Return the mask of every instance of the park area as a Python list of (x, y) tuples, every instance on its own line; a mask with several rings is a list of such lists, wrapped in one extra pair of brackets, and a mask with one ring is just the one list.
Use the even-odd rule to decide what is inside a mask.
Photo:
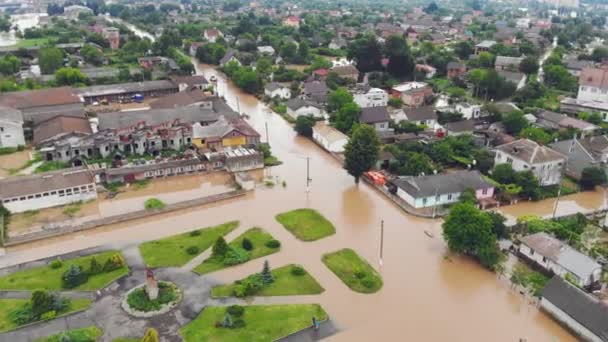
[(331, 222), (330, 222), (317, 211), (313, 209), (299, 209), (283, 213), (276, 216), (277, 221), (281, 224), (297, 238), (303, 241), (313, 241), (335, 234), (335, 228)]
[(328, 268), (345, 283), (348, 287), (354, 291), (362, 293), (373, 293), (378, 291), (384, 285), (380, 275), (367, 261), (362, 258), (352, 249), (343, 249), (338, 251), (324, 255), (323, 261)]

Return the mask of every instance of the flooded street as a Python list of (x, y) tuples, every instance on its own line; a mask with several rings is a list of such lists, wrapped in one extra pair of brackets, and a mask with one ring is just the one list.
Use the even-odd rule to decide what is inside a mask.
[[(508, 282), (487, 271), (471, 260), (459, 257), (446, 257), (446, 247), (441, 237), (441, 221), (416, 218), (407, 214), (366, 184), (356, 185), (340, 164), (309, 140), (297, 136), (291, 126), (253, 97), (243, 93), (225, 81), (223, 76), (209, 66), (200, 65), (196, 68), (206, 76), (217, 75), (219, 95), (225, 95), (230, 106), (250, 116), (250, 122), (262, 135), (262, 141), (266, 140), (265, 125), (273, 152), (284, 164), (264, 171), (286, 182), (286, 187), (260, 188), (244, 197), (215, 204), (69, 236), (9, 249), (6, 257), (0, 259), (0, 267), (15, 263), (103, 244), (137, 243), (236, 219), (241, 221), (240, 231), (255, 226), (264, 228), (282, 243), (281, 252), (267, 257), (271, 266), (278, 267), (290, 263), (301, 263), (327, 290), (320, 296), (297, 298), (301, 302), (320, 302), (342, 331), (328, 340), (333, 341), (517, 341), (521, 338), (531, 341), (576, 341), (569, 333), (510, 289)], [(377, 294), (369, 295), (354, 293), (321, 263), (321, 255), (346, 247), (353, 248), (381, 272), (385, 285)], [(314, 242), (300, 242), (275, 221), (275, 214), (302, 207), (316, 208), (336, 226), (336, 235)], [(263, 258), (210, 275), (228, 283), (262, 269)], [(385, 222), (384, 263), (382, 269), (378, 267), (380, 220)], [(306, 157), (310, 157), (311, 192), (306, 194)], [(425, 235), (424, 230), (433, 231), (435, 239)], [(262, 305), (265, 299), (261, 298), (253, 302)]]
[[(39, 25), (39, 17), (42, 15), (48, 15), (45, 13), (29, 13), (27, 14), (17, 14), (11, 15), (11, 20), (13, 27), (17, 27), (22, 33), (25, 29), (35, 27)], [(8, 46), (15, 45), (19, 39), (15, 35), (15, 30), (11, 30), (8, 32), (0, 32), (0, 46)]]

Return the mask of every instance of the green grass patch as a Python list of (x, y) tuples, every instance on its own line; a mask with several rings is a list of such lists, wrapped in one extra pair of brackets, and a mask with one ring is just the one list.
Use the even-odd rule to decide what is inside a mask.
[(133, 183), (133, 186), (134, 190), (140, 190), (145, 188), (150, 184), (150, 180), (146, 179), (144, 180), (139, 180)]
[[(20, 326), (14, 322), (12, 318), (12, 313), (18, 310), (30, 301), (28, 299), (0, 299), (0, 332), (4, 332), (16, 329)], [(69, 309), (57, 313), (58, 316), (85, 309), (91, 306), (92, 302), (88, 299), (75, 299), (70, 301)]]
[(184, 265), (197, 255), (187, 253), (187, 248), (195, 246), (199, 249), (200, 253), (211, 247), (220, 236), (224, 236), (238, 227), (239, 221), (232, 221), (217, 226), (209, 227), (182, 234), (171, 236), (163, 239), (146, 242), (139, 246), (140, 252), (145, 262), (148, 267), (176, 267)]
[[(287, 265), (271, 271), (274, 281), (254, 294), (257, 296), (277, 296), (300, 295), (311, 295), (323, 293), (324, 289), (306, 270), (303, 274), (294, 274), (294, 268), (299, 266), (293, 265)], [(228, 297), (233, 296), (235, 284), (222, 285), (214, 287), (211, 292), (213, 297)]]
[(226, 312), (226, 307), (206, 307), (196, 319), (180, 329), (181, 334), (185, 342), (198, 342), (202, 341), (211, 342), (227, 341), (240, 342), (261, 342), (273, 341), (290, 334), (311, 326), (311, 319), (314, 315), (318, 320), (327, 320), (327, 314), (319, 304), (292, 304), (290, 305), (265, 305), (245, 306), (243, 315), (239, 318), (244, 321), (245, 326), (237, 328), (231, 328), (215, 327), (216, 322), (222, 322)]
[(158, 297), (154, 300), (149, 299), (144, 287), (141, 287), (134, 290), (128, 295), (127, 301), (130, 307), (136, 310), (143, 312), (158, 311), (165, 305), (173, 302), (177, 302), (181, 300), (181, 292), (174, 283), (162, 282), (158, 282)]
[(166, 205), (164, 202), (159, 199), (155, 198), (149, 198), (151, 199), (147, 199), (144, 203), (144, 206), (146, 210), (156, 210), (164, 208)]
[(66, 341), (89, 342), (94, 342), (98, 340), (101, 336), (103, 332), (95, 326), (90, 326), (84, 328), (67, 330), (57, 334), (35, 340), (35, 342), (61, 342)]
[[(249, 258), (243, 258), (243, 261), (238, 263), (243, 263), (247, 261), (265, 256), (280, 251), (279, 247), (274, 248), (266, 246), (269, 241), (274, 240), (272, 236), (261, 228), (254, 227), (246, 231), (228, 244), (231, 249), (237, 249), (244, 252), (243, 243), (243, 239), (248, 239), (252, 245), (252, 249), (247, 252)], [(226, 258), (211, 256), (193, 270), (200, 275), (223, 269), (232, 265), (227, 262)]]
[(335, 274), (350, 288), (354, 291), (362, 293), (373, 293), (379, 291), (383, 284), (381, 276), (367, 261), (362, 258), (353, 250), (347, 248), (323, 256), (322, 260), (329, 269)]
[(34, 170), (34, 173), (42, 173), (51, 171), (64, 169), (70, 166), (66, 163), (58, 161), (45, 161)]
[(532, 270), (528, 267), (521, 263), (517, 263), (513, 269), (510, 279), (514, 284), (519, 285), (531, 291), (534, 296), (540, 297), (542, 290), (550, 279), (546, 276), (538, 272)]
[(42, 47), (46, 46), (49, 43), (50, 37), (47, 37), (43, 38), (35, 38), (19, 40), (14, 46), (14, 47), (21, 48)]
[(70, 217), (74, 217), (81, 209), (82, 205), (82, 202), (76, 202), (65, 207), (63, 211), (63, 214)]
[(327, 236), (335, 234), (335, 228), (332, 223), (325, 218), (317, 211), (313, 209), (299, 209), (280, 214), (276, 216), (277, 221), (283, 225), (288, 230), (299, 239), (305, 241), (312, 241), (320, 239)]
[[(98, 262), (102, 265), (113, 255), (120, 252), (111, 250), (104, 252), (62, 261), (60, 267), (56, 268), (52, 268), (48, 265), (24, 270), (0, 277), (0, 289), (5, 290), (35, 290), (39, 289), (48, 290), (62, 290), (62, 274), (72, 265), (79, 265), (85, 270), (89, 269), (91, 259), (95, 257)], [(106, 286), (111, 282), (125, 275), (130, 271), (126, 265), (121, 268), (108, 272), (104, 272), (90, 276), (87, 282), (75, 288), (74, 290), (95, 290), (100, 289)]]

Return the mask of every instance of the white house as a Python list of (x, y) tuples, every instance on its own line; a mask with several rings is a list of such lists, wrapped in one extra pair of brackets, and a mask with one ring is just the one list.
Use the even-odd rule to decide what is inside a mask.
[(21, 145), (25, 145), (25, 141), (23, 127), (23, 117), (21, 111), (6, 107), (0, 107), (0, 148), (7, 147), (16, 147)]
[(223, 33), (219, 30), (215, 28), (213, 29), (209, 29), (205, 30), (203, 35), (205, 39), (212, 43), (214, 43), (221, 37), (223, 37)]
[(324, 117), (325, 112), (322, 108), (322, 106), (314, 102), (309, 101), (297, 98), (295, 98), (286, 102), (287, 110), (287, 114), (295, 119), (299, 116), (311, 116), (316, 118), (320, 118)]
[(564, 278), (568, 277), (570, 281), (575, 281), (580, 287), (587, 287), (601, 281), (602, 270), (602, 266), (586, 255), (578, 251), (561, 241), (544, 232), (538, 233), (526, 236), (520, 239), (521, 243), (519, 249), (520, 254), (529, 260), (540, 266), (546, 270)]
[(287, 100), (291, 98), (291, 90), (290, 88), (280, 84), (276, 82), (268, 83), (265, 87), (265, 95), (271, 98), (273, 98), (278, 97), (278, 98)]
[(583, 68), (579, 77), (579, 86), (577, 100), (582, 101), (591, 101), (595, 102), (608, 103), (608, 67), (605, 66), (600, 68), (590, 67)]
[(393, 181), (394, 187), (392, 191), (407, 203), (414, 208), (422, 208), (453, 203), (457, 202), (462, 192), (468, 189), (472, 189), (475, 193), (477, 199), (484, 199), (491, 198), (494, 193), (494, 187), (483, 179), (481, 175), (478, 171), (459, 171), (454, 173), (420, 176), (411, 176), (399, 178)]
[(386, 107), (366, 107), (361, 109), (359, 117), (359, 122), (373, 126), (378, 132), (386, 132), (392, 130), (389, 125), (391, 118)]
[(496, 147), (495, 165), (510, 163), (514, 171), (531, 171), (538, 179), (541, 186), (546, 186), (560, 183), (563, 169), (566, 157), (560, 153), (546, 146), (542, 146), (531, 140), (527, 139), (521, 139), (505, 144)]
[(81, 201), (85, 201), (97, 198), (95, 179), (92, 173), (85, 168), (81, 167), (61, 170), (19, 177), (12, 177), (0, 180), (0, 199), (5, 208), (14, 213), (40, 209), (68, 204)]
[(454, 106), (454, 111), (458, 113), (462, 114), (463, 119), (468, 120), (478, 118), (481, 116), (481, 107), (482, 106), (473, 104), (465, 103), (459, 103)]
[(338, 153), (343, 153), (345, 145), (348, 143), (348, 138), (345, 134), (321, 121), (316, 124), (313, 128), (313, 132), (312, 139), (316, 142), (329, 152)]
[(262, 54), (263, 55), (273, 56), (275, 53), (275, 49), (271, 46), (258, 46), (257, 49), (258, 53)]
[(358, 88), (353, 92), (354, 101), (358, 106), (362, 108), (371, 107), (386, 107), (388, 103), (388, 93), (380, 88)]
[(554, 318), (579, 336), (581, 340), (595, 342), (608, 341), (608, 306), (595, 297), (590, 295), (559, 277), (553, 277), (545, 286), (542, 291), (541, 296), (540, 307)]

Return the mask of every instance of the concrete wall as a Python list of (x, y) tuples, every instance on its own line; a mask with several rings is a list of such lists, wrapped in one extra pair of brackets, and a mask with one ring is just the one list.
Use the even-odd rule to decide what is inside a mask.
[(546, 299), (541, 297), (540, 307), (552, 316), (561, 323), (570, 329), (578, 335), (588, 341), (597, 342), (602, 342), (603, 340), (585, 327), (576, 321), (566, 313)]
[(601, 89), (596, 87), (586, 86), (581, 85), (579, 88), (577, 99), (585, 101), (608, 102), (608, 93), (607, 89)]
[(0, 147), (16, 147), (20, 145), (25, 145), (25, 141), (24, 136), (23, 127), (22, 123), (15, 122), (11, 121), (0, 121)]

